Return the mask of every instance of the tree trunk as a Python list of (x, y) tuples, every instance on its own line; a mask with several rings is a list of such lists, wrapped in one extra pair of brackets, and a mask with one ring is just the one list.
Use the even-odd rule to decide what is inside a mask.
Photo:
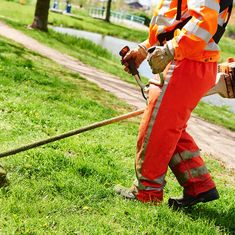
[(50, 0), (37, 0), (35, 11), (34, 20), (31, 26), (33, 28), (34, 28), (38, 29), (42, 31), (46, 31), (47, 33), (48, 29), (47, 27), (48, 21), (48, 17), (50, 2)]
[(107, 2), (107, 6), (106, 13), (105, 21), (110, 22), (111, 8), (111, 6), (112, 0), (108, 0)]

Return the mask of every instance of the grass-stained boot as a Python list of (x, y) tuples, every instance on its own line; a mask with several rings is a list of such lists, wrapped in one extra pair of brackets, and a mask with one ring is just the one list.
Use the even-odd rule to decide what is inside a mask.
[(203, 202), (203, 203), (215, 200), (219, 198), (219, 194), (216, 188), (211, 189), (211, 190), (201, 193), (195, 197), (185, 194), (180, 198), (170, 198), (168, 201), (168, 205), (174, 209), (182, 208), (185, 207), (189, 207), (201, 202)]
[(115, 192), (123, 197), (127, 199), (136, 199), (135, 194), (134, 195), (135, 190), (133, 186), (133, 188), (127, 188), (120, 185), (116, 185), (114, 188)]
[(6, 186), (7, 180), (7, 174), (3, 167), (0, 165), (0, 188), (4, 186), (5, 184)]

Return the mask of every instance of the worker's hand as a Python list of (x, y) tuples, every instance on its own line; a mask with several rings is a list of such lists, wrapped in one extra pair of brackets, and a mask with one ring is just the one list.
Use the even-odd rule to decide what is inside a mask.
[(153, 74), (157, 74), (163, 72), (163, 71), (166, 67), (170, 61), (172, 61), (174, 57), (170, 51), (167, 45), (167, 44), (163, 46), (158, 46), (152, 47), (148, 50), (148, 54), (147, 59), (150, 66), (152, 70)]
[(129, 73), (130, 73), (129, 65), (128, 61), (133, 60), (135, 65), (136, 69), (138, 69), (141, 63), (146, 59), (147, 55), (147, 51), (144, 46), (143, 47), (140, 43), (137, 48), (130, 50), (123, 59), (122, 62), (123, 66), (124, 64), (124, 70)]

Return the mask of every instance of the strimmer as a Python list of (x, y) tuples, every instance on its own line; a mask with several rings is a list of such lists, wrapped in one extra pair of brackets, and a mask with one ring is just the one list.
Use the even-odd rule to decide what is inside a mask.
[[(99, 122), (77, 129), (68, 132), (52, 137), (45, 139), (29, 144), (25, 145), (21, 147), (4, 152), (0, 153), (0, 158), (6, 157), (12, 155), (22, 152), (53, 142), (70, 137), (71, 136), (77, 135), (81, 133), (117, 122), (134, 117), (141, 115), (145, 109), (141, 109), (116, 117)], [(235, 59), (230, 58), (228, 61), (219, 65), (216, 85), (210, 90), (208, 92), (205, 96), (206, 96), (218, 93), (225, 98), (235, 98)], [(139, 86), (140, 86), (143, 97), (147, 100), (146, 95), (148, 91), (148, 85), (144, 85), (141, 80), (137, 69), (135, 68), (134, 61), (130, 61), (130, 69), (131, 73), (135, 78)], [(130, 49), (126, 46), (121, 50), (119, 54), (124, 58), (126, 54)]]

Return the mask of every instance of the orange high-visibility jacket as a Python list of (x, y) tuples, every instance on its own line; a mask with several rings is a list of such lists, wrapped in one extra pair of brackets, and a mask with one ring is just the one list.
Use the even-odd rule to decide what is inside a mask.
[(212, 38), (216, 32), (218, 24), (222, 26), (226, 19), (228, 10), (226, 9), (219, 14), (220, 9), (219, 0), (182, 0), (182, 11), (180, 20), (176, 20), (177, 10), (177, 0), (160, 0), (160, 1), (154, 12), (149, 29), (149, 37), (146, 43), (147, 48), (159, 44), (157, 36), (162, 33), (168, 32), (175, 29), (176, 25), (183, 21), (189, 17), (192, 16), (192, 17), (181, 30), (176, 28), (173, 39), (167, 42), (169, 48), (174, 51), (174, 56), (176, 60), (181, 60), (185, 58), (192, 60), (208, 62), (214, 62), (219, 60), (219, 48)]

